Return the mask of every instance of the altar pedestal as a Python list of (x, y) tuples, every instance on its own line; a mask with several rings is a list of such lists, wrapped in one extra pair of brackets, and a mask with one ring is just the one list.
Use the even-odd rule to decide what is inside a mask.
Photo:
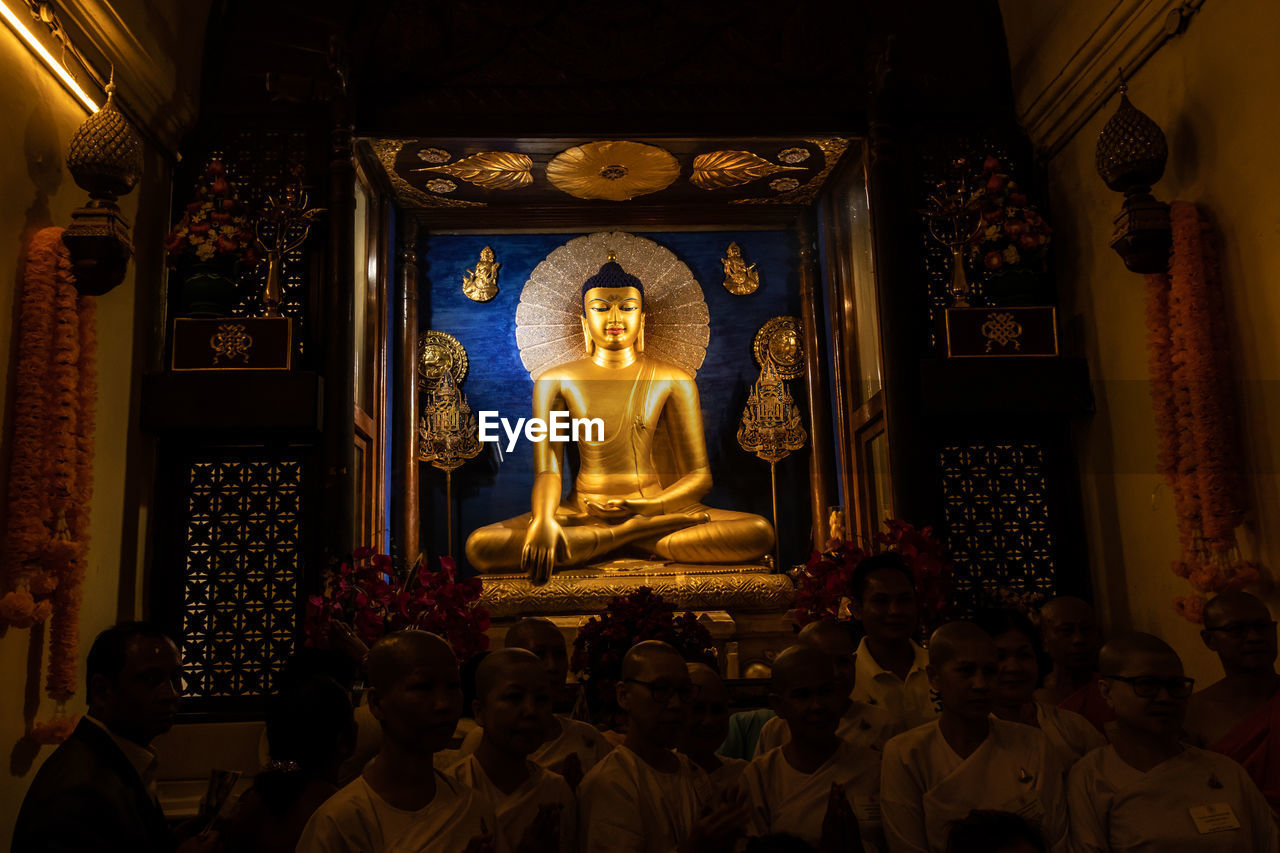
[(570, 646), (580, 626), (605, 609), (612, 598), (646, 587), (676, 607), (677, 613), (692, 610), (711, 633), (726, 677), (746, 676), (754, 663), (768, 666), (777, 652), (793, 641), (795, 633), (789, 614), (796, 592), (790, 578), (757, 564), (731, 565), (695, 565), (626, 559), (611, 561), (583, 569), (556, 572), (545, 586), (533, 586), (524, 574), (484, 574), (480, 603), (490, 611), (493, 625), (489, 633), (494, 647), (499, 647), (508, 627), (527, 616), (546, 617), (559, 627)]

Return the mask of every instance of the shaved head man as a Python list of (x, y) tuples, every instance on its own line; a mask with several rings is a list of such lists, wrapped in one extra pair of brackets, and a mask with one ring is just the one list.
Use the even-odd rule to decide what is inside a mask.
[(746, 808), (736, 791), (717, 799), (706, 773), (688, 758), (672, 749), (690, 722), (696, 688), (682, 657), (674, 647), (659, 641), (644, 641), (633, 646), (623, 659), (616, 693), (619, 705), (628, 713), (628, 727), (624, 742), (588, 772), (579, 789), (580, 839), (584, 853), (617, 853), (621, 851), (642, 851), (656, 853), (730, 850), (746, 823)]
[(834, 657), (811, 643), (801, 643), (785, 649), (773, 662), (770, 703), (788, 729), (788, 741), (758, 756), (743, 773), (743, 785), (752, 804), (753, 834), (761, 836), (783, 833), (796, 836), (822, 850), (860, 850), (859, 840), (867, 842), (875, 849), (884, 849), (878, 810), (871, 807), (878, 795), (880, 783), (880, 756), (878, 751), (843, 740), (836, 732), (846, 700), (845, 691), (836, 676)]
[(717, 790), (737, 787), (739, 778), (748, 762), (742, 759), (722, 757), (716, 753), (725, 740), (729, 726), (730, 695), (719, 673), (709, 665), (702, 663), (687, 663), (687, 669), (695, 689), (691, 705), (691, 723), (682, 733), (678, 749), (706, 772)]
[(449, 644), (437, 635), (408, 629), (386, 635), (371, 648), (366, 660), (369, 708), (383, 730), (379, 751), (356, 779), (326, 801), (309, 819), (298, 845), (298, 850), (322, 850), (330, 853), (376, 851), (397, 848), (445, 853), (491, 842), (490, 830), (497, 824), (494, 809), (487, 800), (433, 767), (433, 756), (449, 743), (462, 711), (463, 700), (457, 660)]
[(1111, 708), (1102, 698), (1098, 687), (1096, 669), (1100, 637), (1093, 608), (1088, 602), (1074, 596), (1059, 596), (1048, 601), (1041, 608), (1041, 643), (1052, 662), (1052, 668), (1045, 678), (1043, 687), (1035, 693), (1038, 702), (1056, 705), (1085, 717), (1101, 732), (1105, 732), (1105, 725), (1114, 717)]
[(559, 853), (576, 851), (577, 815), (573, 791), (562, 777), (529, 760), (529, 755), (540, 746), (551, 712), (551, 690), (544, 664), (534, 653), (518, 648), (508, 648), (489, 653), (476, 670), (474, 712), (483, 738), (473, 753), (465, 756), (448, 770), (460, 784), (478, 792), (494, 805), (497, 815), (496, 835), (507, 850), (535, 849)]
[[(611, 745), (594, 726), (561, 714), (547, 715), (540, 745), (527, 757), (530, 761), (565, 778), (571, 788), (576, 789), (584, 774), (611, 750)], [(568, 659), (564, 636), (552, 622), (541, 618), (525, 618), (515, 623), (504, 637), (504, 647), (508, 650), (523, 650), (536, 656), (543, 666), (546, 673), (554, 707), (558, 704), (572, 704), (564, 700), (572, 694), (567, 685)], [(474, 753), (483, 736), (483, 729), (477, 728), (467, 734), (459, 751), (462, 756)]]
[(1112, 639), (1102, 648), (1099, 661), (1102, 695), (1116, 712), (1109, 745), (1089, 752), (1072, 767), (1068, 783), (1073, 849), (1090, 853), (1114, 850), (1137, 851), (1202, 851), (1280, 851), (1280, 838), (1269, 805), (1239, 764), (1217, 753), (1184, 745), (1181, 732), (1194, 681), (1184, 676), (1181, 660), (1166, 642), (1148, 633), (1130, 633)]
[(991, 716), (998, 663), (997, 647), (988, 633), (974, 623), (959, 621), (941, 626), (930, 638), (928, 676), (941, 704), (940, 718), (892, 738), (884, 750), (881, 807), (889, 849), (897, 853), (943, 853), (951, 823), (966, 818), (971, 810), (996, 810), (1018, 813), (1036, 822), (1052, 850), (1065, 843), (1067, 829), (1062, 758), (1039, 729)]
[[(826, 619), (807, 623), (798, 634), (799, 643), (818, 649), (829, 656), (835, 669), (836, 679), (842, 693), (847, 697), (837, 729), (837, 736), (860, 746), (882, 749), (890, 737), (902, 730), (899, 720), (886, 708), (862, 699), (854, 699), (856, 674), (855, 647), (849, 624)], [(761, 730), (754, 755), (759, 756), (785, 743), (789, 737), (789, 726), (785, 719), (778, 716), (765, 723)]]
[(1276, 622), (1265, 604), (1254, 596), (1239, 590), (1218, 595), (1205, 605), (1202, 641), (1219, 656), (1225, 677), (1190, 697), (1186, 726), (1187, 734), (1199, 746), (1224, 754), (1241, 763), (1280, 817), (1280, 675), (1276, 674), (1277, 642)]

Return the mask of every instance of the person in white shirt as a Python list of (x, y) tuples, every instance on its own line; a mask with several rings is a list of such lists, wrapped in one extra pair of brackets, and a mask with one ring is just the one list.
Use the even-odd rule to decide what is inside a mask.
[(1038, 826), (1049, 849), (1059, 853), (1067, 848), (1067, 821), (1062, 762), (1056, 750), (1038, 729), (992, 717), (991, 688), (997, 676), (997, 653), (994, 643), (982, 629), (970, 622), (951, 622), (935, 631), (930, 641), (928, 675), (941, 700), (942, 712), (938, 719), (892, 738), (886, 747), (882, 766), (881, 807), (885, 834), (891, 853), (944, 853), (952, 823), (966, 818), (973, 809), (1016, 813)]
[[(542, 742), (528, 759), (561, 776), (575, 789), (584, 774), (612, 749), (612, 745), (592, 725), (561, 714), (552, 714), (547, 721)], [(570, 694), (567, 683), (568, 661), (566, 642), (563, 635), (555, 625), (546, 619), (531, 617), (516, 622), (504, 636), (504, 648), (526, 650), (538, 657), (543, 664), (551, 685), (553, 705), (567, 701)], [(464, 756), (473, 753), (482, 738), (482, 731), (478, 728), (468, 733), (459, 752)]]
[[(855, 645), (848, 624), (832, 620), (820, 620), (804, 625), (797, 638), (800, 643), (814, 646), (830, 656), (835, 667), (837, 681), (841, 688), (849, 697), (837, 728), (837, 736), (859, 746), (881, 749), (890, 738), (900, 730), (892, 714), (884, 708), (851, 698), (855, 684)], [(774, 717), (763, 726), (758, 739), (755, 756), (761, 755), (773, 748), (783, 745), (790, 736), (787, 722), (780, 717)]]
[(571, 853), (576, 850), (576, 800), (566, 780), (530, 760), (529, 755), (540, 745), (551, 710), (551, 689), (542, 663), (531, 653), (521, 649), (506, 649), (490, 653), (476, 671), (474, 713), (484, 735), (475, 751), (455, 764), (451, 771), (459, 782), (485, 796), (496, 807), (498, 847), (511, 851), (547, 851), (551, 853)]
[(682, 730), (688, 726), (695, 689), (684, 661), (673, 647), (660, 641), (645, 641), (634, 646), (623, 659), (616, 701), (627, 714), (628, 726), (624, 741), (587, 773), (579, 788), (580, 840), (582, 853), (714, 853), (730, 851), (748, 821), (744, 800), (734, 791), (716, 795), (705, 772), (673, 749)]
[(791, 735), (785, 743), (756, 758), (743, 773), (743, 787), (752, 805), (752, 835), (760, 836), (786, 832), (824, 850), (859, 851), (884, 849), (878, 802), (882, 754), (870, 746), (853, 744), (836, 734), (841, 709), (847, 702), (830, 657), (812, 645), (802, 644), (785, 649), (774, 662), (769, 703), (788, 724)]
[(688, 663), (687, 668), (695, 689), (691, 704), (691, 722), (681, 735), (677, 748), (708, 774), (709, 779), (716, 790), (737, 789), (739, 779), (748, 762), (742, 759), (720, 756), (715, 752), (725, 740), (729, 724), (729, 693), (719, 674), (705, 663)]
[(383, 730), (379, 751), (357, 778), (322, 804), (309, 820), (298, 843), (297, 853), (448, 853), (489, 851), (493, 845), (492, 831), (497, 823), (493, 804), (432, 766), (433, 755), (449, 743), (461, 714), (463, 700), (457, 662), (451, 647), (437, 635), (411, 630), (391, 633), (377, 642), (366, 657), (369, 708)]
[(1000, 719), (1037, 727), (1058, 750), (1067, 768), (1087, 752), (1106, 744), (1106, 739), (1089, 721), (1080, 715), (1047, 702), (1036, 701), (1035, 695), (1039, 672), (1039, 653), (1035, 628), (1026, 617), (1009, 610), (992, 610), (979, 613), (974, 621), (989, 634), (995, 643), (998, 655), (998, 673), (992, 688), (993, 711)]
[(855, 569), (851, 581), (851, 606), (853, 617), (862, 624), (865, 634), (856, 652), (856, 676), (851, 698), (884, 709), (892, 716), (899, 731), (905, 731), (936, 718), (939, 712), (925, 671), (929, 657), (913, 639), (918, 629), (918, 603), (911, 571), (901, 556), (891, 551), (865, 558)]
[(1215, 851), (1221, 853), (1278, 853), (1280, 839), (1270, 806), (1243, 768), (1227, 756), (1183, 744), (1182, 730), (1194, 681), (1185, 677), (1179, 656), (1165, 642), (1149, 634), (1135, 633), (1114, 638), (1103, 647), (1099, 660), (1099, 690), (1116, 715), (1110, 728), (1111, 744), (1090, 752), (1072, 768), (1068, 781), (1072, 849), (1078, 853), (1113, 851), (1136, 853)]

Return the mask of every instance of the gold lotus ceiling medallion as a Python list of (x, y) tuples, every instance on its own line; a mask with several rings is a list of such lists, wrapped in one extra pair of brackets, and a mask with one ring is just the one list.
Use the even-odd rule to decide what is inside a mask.
[[(521, 188), (533, 184), (532, 159), (524, 154), (513, 152), (492, 151), (476, 153), (454, 162), (416, 168), (411, 171), (417, 172), (426, 171), (442, 173), (485, 189), (506, 190)], [(418, 155), (429, 152), (437, 158), (441, 149), (428, 149)]]
[(749, 151), (737, 150), (721, 150), (698, 155), (694, 160), (692, 173), (689, 180), (694, 186), (706, 190), (723, 189), (738, 186), (779, 172), (806, 168), (800, 166), (776, 164)]
[(678, 177), (680, 166), (675, 156), (665, 149), (652, 145), (630, 141), (596, 141), (569, 148), (554, 157), (546, 166), (547, 179), (558, 189), (577, 198), (623, 201), (665, 189)]

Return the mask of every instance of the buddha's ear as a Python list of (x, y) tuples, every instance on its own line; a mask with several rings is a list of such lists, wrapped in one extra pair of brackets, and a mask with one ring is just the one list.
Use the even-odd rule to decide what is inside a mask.
[(639, 334), (638, 335), (636, 345), (636, 349), (638, 353), (643, 353), (645, 349), (645, 339), (644, 335), (645, 323), (645, 317), (644, 313), (641, 313)]
[(585, 344), (586, 354), (589, 358), (593, 356), (595, 349), (595, 343), (591, 335), (585, 316), (582, 316), (581, 321)]

